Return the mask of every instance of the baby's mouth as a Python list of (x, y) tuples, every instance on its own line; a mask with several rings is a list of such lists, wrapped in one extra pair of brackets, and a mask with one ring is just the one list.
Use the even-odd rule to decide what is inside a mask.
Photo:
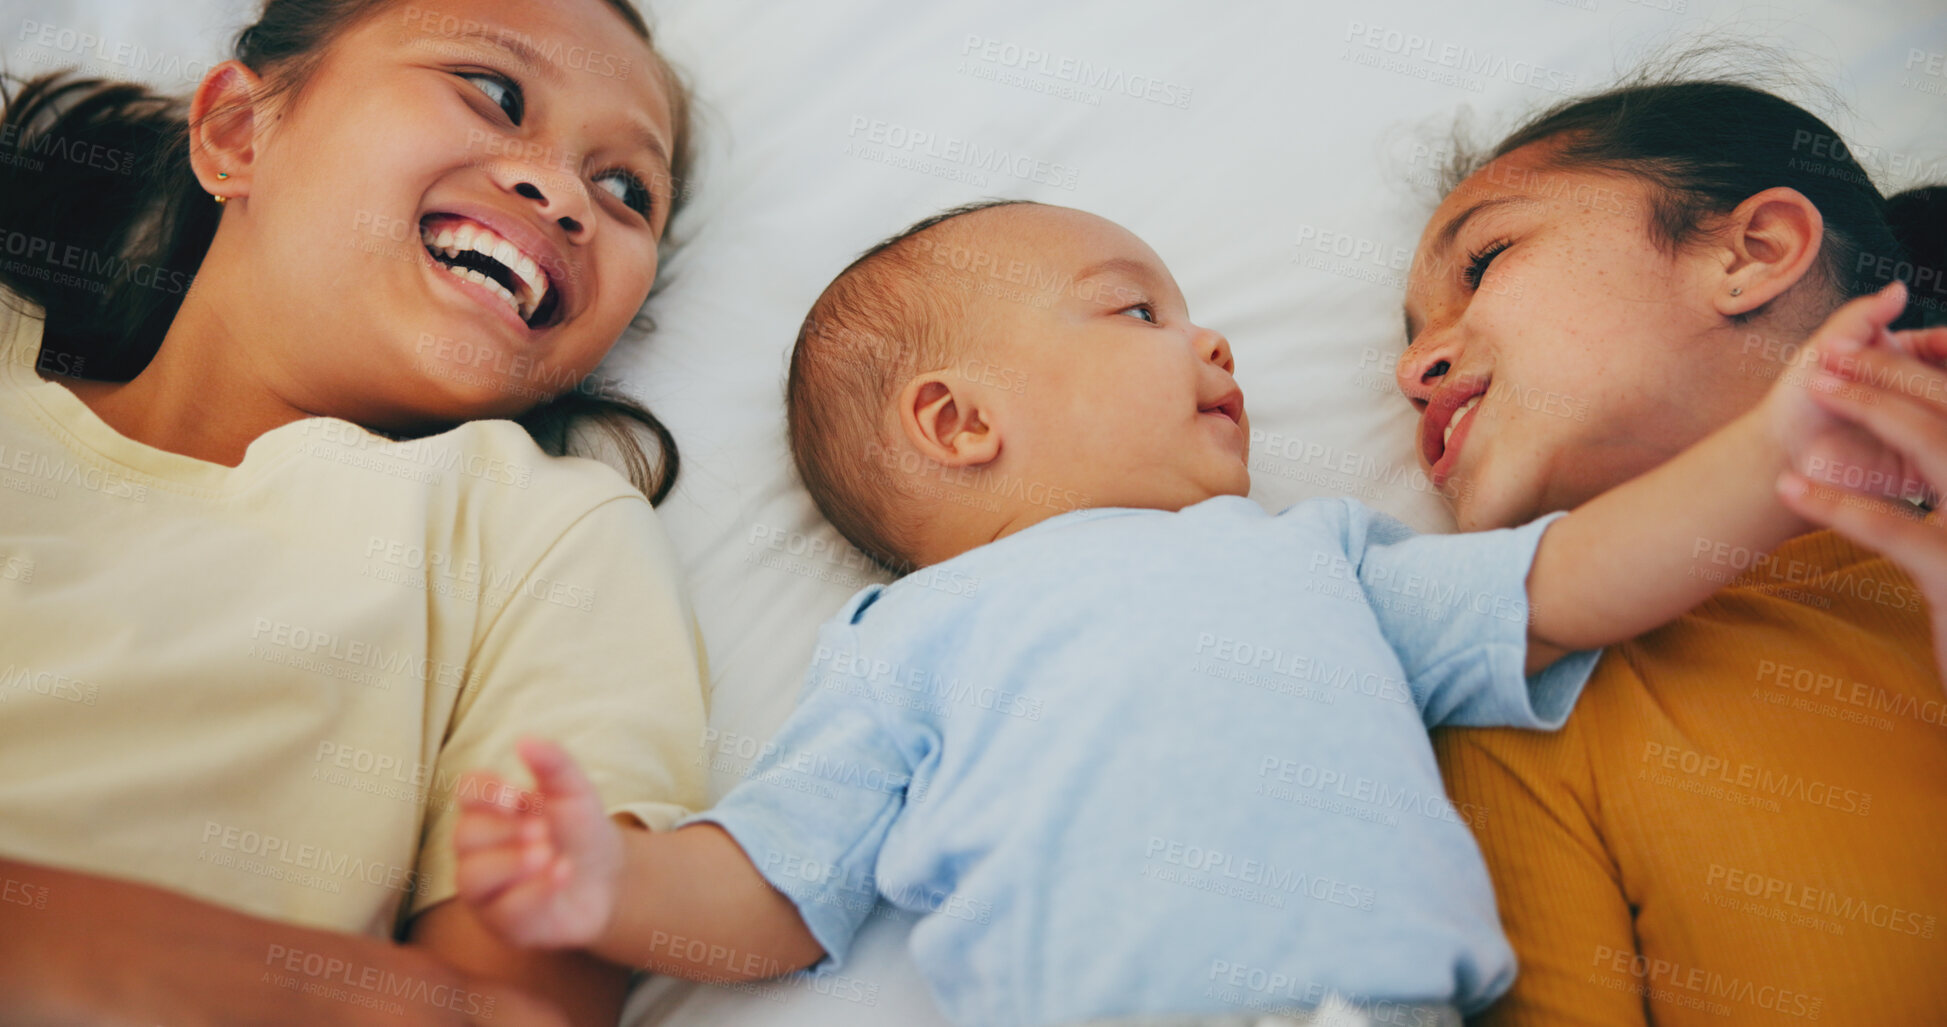
[(1240, 425), (1243, 412), (1243, 397), (1241, 391), (1234, 388), (1211, 404), (1200, 407), (1199, 413), (1221, 415)]
[(539, 261), (484, 225), (458, 215), (434, 213), (421, 220), (421, 241), (431, 258), (452, 273), (500, 294), (514, 314), (532, 330), (551, 326), (560, 311), (560, 294)]

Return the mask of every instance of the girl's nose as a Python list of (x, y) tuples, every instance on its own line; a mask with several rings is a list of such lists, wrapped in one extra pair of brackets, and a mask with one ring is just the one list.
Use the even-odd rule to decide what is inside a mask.
[(554, 217), (563, 229), (572, 236), (582, 232), (583, 221), (565, 211), (567, 204), (558, 204), (551, 202), (548, 194), (544, 193), (539, 186), (529, 181), (522, 181), (515, 185), (514, 190), (517, 194), (540, 203), (547, 214)]
[(1424, 408), (1433, 392), (1437, 389), (1445, 375), (1451, 370), (1451, 354), (1445, 346), (1429, 345), (1429, 341), (1424, 335), (1402, 354), (1396, 366), (1396, 383), (1401, 392), (1418, 408)]

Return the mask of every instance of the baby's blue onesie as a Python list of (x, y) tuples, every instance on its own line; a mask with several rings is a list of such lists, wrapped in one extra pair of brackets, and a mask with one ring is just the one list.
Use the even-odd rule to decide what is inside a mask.
[(1330, 992), (1354, 1003), (1451, 1003), (1471, 1013), (1504, 992), (1515, 973), (1485, 868), (1464, 817), (1446, 799), (1426, 730), (1439, 723), (1559, 728), (1598, 655), (1578, 652), (1526, 678), (1527, 574), (1547, 518), (1517, 529), (1424, 536), (1351, 500), (1308, 500), (1272, 517), (1248, 499), (1222, 496), (1178, 512), (1101, 508), (1065, 513), (890, 584), (863, 589), (822, 629), (798, 707), (743, 783), (697, 820), (719, 823), (798, 909), (835, 968), (878, 898), (922, 915), (911, 935), (912, 955), (955, 1024), (1036, 1027), (1114, 1016), (1310, 1009)]

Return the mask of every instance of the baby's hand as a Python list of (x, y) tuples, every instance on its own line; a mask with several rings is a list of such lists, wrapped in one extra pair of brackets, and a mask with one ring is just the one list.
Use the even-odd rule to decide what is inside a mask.
[(518, 753), (535, 777), (536, 793), (519, 793), (489, 773), (472, 772), (461, 782), (462, 812), (455, 833), (458, 893), (490, 927), (513, 945), (534, 948), (571, 948), (592, 946), (607, 928), (618, 896), (623, 856), (621, 829), (608, 818), (592, 785), (571, 758), (558, 745), (523, 739)]
[[(1846, 362), (1834, 385), (1810, 393), (1822, 409), (1899, 457), (1891, 473), (1835, 462), (1823, 448), (1814, 446), (1814, 455), (1780, 478), (1780, 494), (1794, 511), (1892, 559), (1913, 577), (1930, 606), (1937, 656), (1943, 661), (1942, 678), (1947, 681), (1947, 524), (1939, 510), (1927, 517), (1903, 499), (1920, 498), (1936, 504), (1947, 489), (1947, 375), (1939, 366), (1947, 363), (1947, 327), (1890, 333), (1885, 344)], [(1890, 474), (1884, 481), (1866, 482), (1872, 473)], [(1879, 497), (1894, 492), (1894, 502)]]
[(1893, 345), (1887, 326), (1901, 314), (1907, 296), (1903, 284), (1896, 282), (1876, 294), (1852, 300), (1831, 314), (1804, 345), (1805, 365), (1788, 367), (1765, 399), (1773, 435), (1788, 463), (1802, 470), (1843, 467), (1852, 480), (1847, 488), (1895, 498), (1912, 485), (1902, 455), (1879, 437), (1820, 402), (1820, 397), (1849, 385), (1836, 374), (1859, 368), (1869, 352)]

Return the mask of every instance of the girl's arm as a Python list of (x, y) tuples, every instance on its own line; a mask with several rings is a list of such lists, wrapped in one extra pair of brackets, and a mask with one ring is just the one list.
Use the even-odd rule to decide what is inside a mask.
[(407, 944), (431, 953), (458, 970), (481, 979), (518, 987), (553, 1004), (567, 1014), (567, 1022), (577, 1027), (615, 1027), (627, 997), (629, 978), (627, 969), (580, 952), (547, 952), (517, 949), (505, 943), (474, 915), (465, 902), (449, 900), (430, 907), (413, 919), (407, 929)]
[(455, 836), (459, 893), (485, 925), (516, 946), (538, 948), (586, 948), (618, 963), (695, 980), (736, 981), (776, 976), (812, 965), (825, 954), (790, 900), (770, 885), (735, 841), (715, 824), (697, 824), (661, 834), (619, 825), (605, 814), (593, 787), (565, 751), (551, 743), (522, 741), (518, 754), (535, 776), (536, 791), (522, 795), (490, 775), (474, 774), (458, 790), (464, 808)]
[(1632, 988), (1640, 982), (1625, 972), (1640, 956), (1631, 901), (1604, 833), (1608, 828), (1580, 735), (1593, 721), (1585, 715), (1572, 718), (1559, 733), (1542, 734), (1519, 728), (1437, 728), (1431, 735), (1443, 779), (1457, 809), (1477, 811), (1466, 818), (1486, 860), (1501, 921), (1519, 963), (1513, 986), (1474, 1022), (1476, 1027), (1647, 1027), (1646, 999)]
[[(1527, 579), (1531, 614), (1528, 670), (1539, 670), (1565, 652), (1619, 643), (1659, 626), (1687, 611), (1785, 540), (1810, 528), (1810, 522), (1778, 499), (1778, 482), (1791, 465), (1823, 453), (1844, 453), (1847, 464), (1866, 467), (1896, 488), (1900, 476), (1898, 455), (1859, 437), (1810, 398), (1810, 392), (1834, 386), (1815, 375), (1808, 386), (1794, 373), (1784, 374), (1759, 406), (1657, 468), (1587, 502), (1547, 529)], [(1903, 310), (1906, 290), (1897, 283), (1877, 294), (1849, 302), (1828, 318), (1808, 343), (1806, 351), (1829, 368), (1854, 361)]]
[(559, 1012), (506, 984), (465, 974), (423, 951), (374, 938), (289, 925), (254, 917), (152, 886), (0, 858), (0, 1023), (23, 1024), (238, 1027), (269, 1023), (356, 1027), (376, 1021), (375, 1009), (391, 1012), (384, 1022), (420, 1027), (568, 1027)]

